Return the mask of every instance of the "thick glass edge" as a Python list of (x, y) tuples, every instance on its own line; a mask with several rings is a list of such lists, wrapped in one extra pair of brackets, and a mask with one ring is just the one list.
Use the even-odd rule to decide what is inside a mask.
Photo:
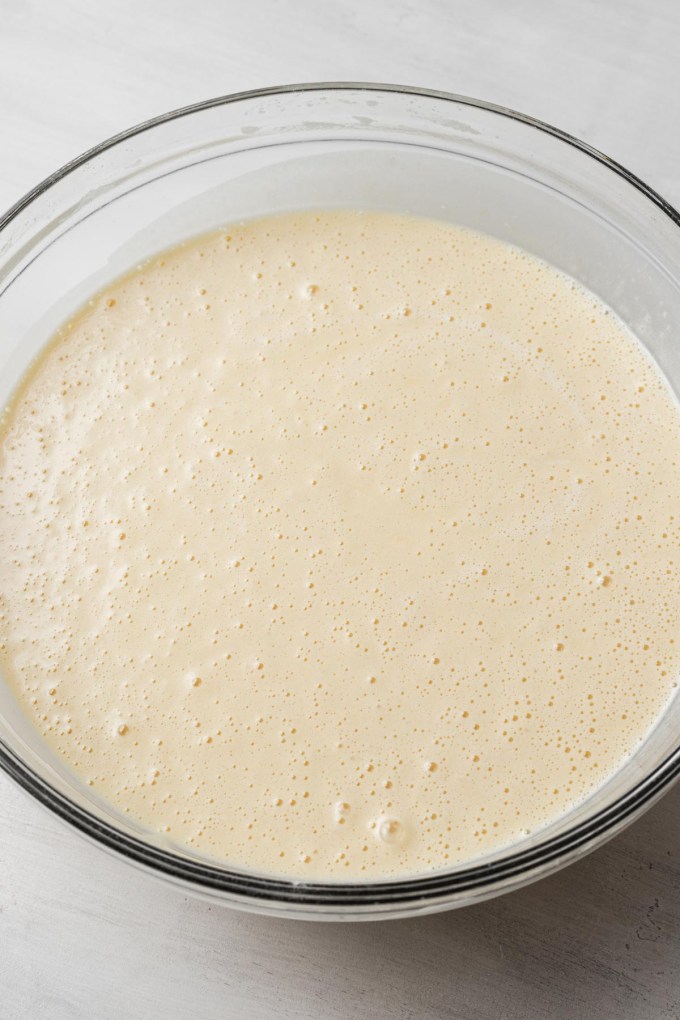
[[(522, 873), (528, 881), (544, 868), (606, 838), (606, 834), (640, 811), (680, 775), (680, 747), (676, 748), (653, 772), (615, 802), (572, 829), (533, 848), (501, 857), (490, 863), (408, 880), (360, 884), (300, 883), (247, 875), (180, 858), (125, 834), (76, 805), (45, 782), (0, 740), (0, 767), (40, 803), (88, 837), (136, 863), (209, 892), (229, 894), (264, 905), (268, 902), (283, 904), (311, 913), (324, 907), (348, 908), (374, 905), (421, 909), (428, 903), (505, 882)], [(366, 82), (319, 82), (267, 87), (230, 94), (182, 107), (145, 121), (103, 141), (67, 163), (40, 182), (0, 216), (1, 233), (24, 209), (64, 178), (99, 155), (129, 139), (174, 120), (206, 110), (244, 101), (294, 93), (369, 91), (437, 99), (491, 112), (549, 135), (583, 153), (623, 179), (654, 204), (680, 229), (680, 213), (653, 189), (626, 168), (597, 149), (554, 126), (509, 108), (456, 93), (390, 84)]]
[(287, 904), (310, 913), (323, 908), (382, 907), (423, 908), (428, 904), (503, 885), (518, 877), (522, 884), (539, 877), (544, 868), (554, 869), (581, 850), (585, 853), (606, 839), (608, 831), (622, 826), (654, 801), (680, 774), (680, 749), (675, 751), (635, 788), (578, 826), (535, 847), (477, 866), (399, 881), (341, 883), (294, 882), (243, 873), (184, 859), (126, 834), (77, 805), (55, 790), (14, 754), (4, 742), (0, 740), (0, 767), (38, 802), (83, 834), (130, 861), (201, 890), (266, 904)]
[(625, 167), (601, 151), (552, 125), (508, 107), (456, 93), (387, 83), (369, 82), (331, 82), (299, 83), (268, 87), (233, 93), (181, 107), (147, 120), (114, 135), (76, 157), (52, 173), (24, 195), (0, 217), (0, 232), (29, 204), (65, 177), (97, 156), (127, 140), (168, 122), (203, 111), (244, 101), (285, 94), (331, 91), (367, 91), (391, 93), (437, 99), (483, 110), (523, 124), (552, 136), (589, 156), (627, 181), (662, 210), (676, 225), (680, 226), (680, 213), (658, 193)]

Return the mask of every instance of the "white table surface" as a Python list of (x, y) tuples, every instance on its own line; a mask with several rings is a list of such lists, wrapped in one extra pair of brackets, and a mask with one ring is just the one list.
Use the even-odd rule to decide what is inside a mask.
[[(469, 1020), (680, 1018), (680, 786), (620, 837), (570, 869), (527, 889), (473, 908), (411, 921), (337, 925), (268, 919), (207, 906), (111, 858), (57, 822), (2, 775), (0, 779), (0, 1017), (4, 1020), (203, 1018), (463, 1018)], [(0, 208), (10, 204), (51, 170), (98, 141), (142, 119), (203, 98), (258, 86), (308, 80), (359, 79), (406, 83), (466, 93), (520, 109), (582, 137), (631, 168), (677, 206), (680, 202), (680, 3), (672, 0), (337, 0), (101, 0), (0, 0)]]

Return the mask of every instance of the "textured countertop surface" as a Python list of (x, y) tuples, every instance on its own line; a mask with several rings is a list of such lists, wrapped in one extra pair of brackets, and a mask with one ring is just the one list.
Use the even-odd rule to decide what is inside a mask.
[[(529, 888), (472, 908), (409, 921), (340, 925), (274, 920), (209, 906), (134, 870), (87, 843), (56, 821), (2, 775), (0, 779), (0, 1016), (5, 1020), (128, 1018), (463, 1018), (467, 1020), (679, 1018), (680, 1009), (680, 785), (619, 838), (574, 866)], [(307, 80), (384, 80), (461, 92), (520, 109), (584, 138), (637, 173), (676, 206), (680, 205), (680, 6), (673, 0), (580, 0), (555, 5), (539, 0), (342, 0), (332, 5), (319, 0), (112, 0), (104, 5), (72, 0), (0, 0), (0, 208), (8, 206), (53, 169), (105, 137), (148, 117), (197, 100), (253, 87)]]

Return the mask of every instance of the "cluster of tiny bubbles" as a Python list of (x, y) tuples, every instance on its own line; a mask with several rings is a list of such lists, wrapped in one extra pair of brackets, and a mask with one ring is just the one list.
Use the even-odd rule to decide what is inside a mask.
[(134, 819), (195, 853), (243, 867), (291, 876), (361, 878), (422, 873), (478, 857), (537, 830), (591, 794), (637, 747), (671, 697), (679, 671), (680, 576), (677, 572), (680, 417), (661, 376), (613, 313), (572, 281), (521, 251), (449, 225), (385, 213), (295, 213), (239, 225), (182, 244), (111, 284), (67, 323), (29, 372), (3, 417), (0, 457), (0, 537), (6, 559), (0, 596), (0, 666), (40, 733), (86, 783)]

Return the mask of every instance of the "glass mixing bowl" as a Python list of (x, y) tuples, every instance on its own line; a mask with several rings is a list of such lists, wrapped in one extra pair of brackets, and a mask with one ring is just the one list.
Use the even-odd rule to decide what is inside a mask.
[[(362, 207), (418, 214), (455, 222), (520, 246), (575, 277), (613, 308), (645, 345), (675, 390), (680, 386), (680, 217), (668, 204), (637, 178), (602, 154), (558, 130), (510, 110), (455, 95), (384, 85), (331, 83), (267, 89), (212, 100), (164, 115), (110, 139), (53, 174), (0, 218), (0, 401), (3, 405), (32, 358), (62, 321), (108, 280), (178, 239), (248, 217), (299, 208)], [(130, 861), (191, 891), (232, 906), (291, 917), (351, 920), (407, 916), (465, 905), (522, 886), (577, 859), (622, 829), (658, 798), (680, 772), (680, 701), (676, 698), (647, 739), (616, 774), (584, 802), (540, 832), (483, 860), (407, 880), (348, 884), (292, 882), (218, 865), (147, 831), (100, 800), (52, 755), (0, 682), (0, 765), (29, 793), (80, 832)]]

